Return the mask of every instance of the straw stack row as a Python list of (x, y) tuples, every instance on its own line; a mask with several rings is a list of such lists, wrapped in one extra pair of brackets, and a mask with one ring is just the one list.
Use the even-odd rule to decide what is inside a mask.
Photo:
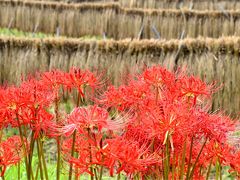
[(0, 38), (0, 65), (1, 69), (0, 76), (1, 82), (6, 81), (9, 83), (15, 83), (23, 75), (37, 71), (43, 71), (56, 68), (67, 70), (73, 66), (77, 66), (81, 68), (97, 69), (106, 71), (106, 74), (112, 77), (112, 82), (117, 85), (121, 81), (123, 76), (130, 72), (136, 72), (145, 64), (149, 66), (156, 64), (161, 64), (173, 71), (178, 66), (187, 66), (189, 71), (210, 82), (214, 80), (220, 82), (224, 82), (224, 86), (214, 98), (214, 109), (222, 107), (230, 113), (238, 112), (240, 108), (240, 62), (240, 37), (228, 37), (230, 38), (210, 39), (206, 39), (200, 38), (196, 39), (174, 40), (168, 41), (146, 40), (140, 41), (136, 40), (132, 41), (128, 40), (114, 41), (81, 41), (74, 39), (60, 39), (62, 38), (46, 39), (4, 38)]
[[(179, 9), (183, 8), (201, 10), (207, 10), (205, 9), (212, 10), (221, 10), (219, 11), (226, 10), (235, 10), (240, 9), (240, 1), (236, 0), (185, 0), (40, 0), (42, 1), (46, 1), (65, 2), (72, 3), (93, 2), (118, 2), (122, 7), (133, 8), (142, 8), (169, 9)], [(30, 1), (36, 1), (34, 0), (27, 0)]]
[(109, 38), (118, 39), (130, 38), (145, 39), (153, 38), (158, 39), (168, 39), (184, 37), (190, 37), (194, 38), (199, 36), (216, 38), (224, 36), (240, 35), (240, 11), (207, 11), (185, 10), (165, 10), (143, 9), (128, 9), (120, 7), (117, 3), (92, 3), (70, 4), (51, 2), (35, 2), (18, 1), (0, 0), (0, 27), (15, 28), (23, 31), (32, 32), (42, 32), (52, 34), (56, 33), (63, 36), (78, 37), (87, 35), (94, 36), (101, 36), (105, 35)]
[(225, 10), (229, 9), (234, 10), (240, 9), (240, 1), (238, 0), (119, 0), (120, 4), (124, 7), (137, 8), (154, 8), (159, 9), (157, 8), (172, 9), (177, 9), (184, 8), (202, 10), (207, 10), (205, 9), (212, 10)]

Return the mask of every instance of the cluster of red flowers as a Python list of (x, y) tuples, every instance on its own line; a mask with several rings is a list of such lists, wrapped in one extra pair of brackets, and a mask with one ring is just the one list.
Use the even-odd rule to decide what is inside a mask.
[[(123, 173), (130, 178), (141, 178), (150, 177), (154, 178), (199, 179), (208, 176), (212, 166), (218, 167), (221, 175), (221, 166), (228, 166), (238, 175), (240, 167), (239, 151), (237, 147), (230, 144), (229, 133), (234, 132), (237, 122), (220, 112), (209, 114), (212, 94), (218, 89), (215, 83), (208, 84), (196, 77), (188, 75), (184, 72), (179, 70), (173, 73), (160, 66), (155, 66), (145, 70), (143, 73), (135, 75), (126, 84), (116, 87), (111, 85), (105, 90), (100, 75), (84, 70), (73, 68), (68, 73), (56, 70), (40, 74), (33, 78), (29, 78), (17, 86), (4, 87), (0, 89), (0, 118), (2, 130), (10, 127), (19, 129), (19, 137), (11, 137), (0, 144), (0, 164), (3, 176), (7, 166), (19, 162), (23, 156), (29, 156), (31, 149), (25, 139), (29, 137), (27, 133), (31, 132), (34, 140), (46, 136), (60, 140), (62, 157), (71, 165), (70, 174), (74, 172), (77, 176), (83, 173), (88, 173), (92, 176), (101, 179), (106, 168), (111, 176)], [(71, 97), (75, 98), (75, 107), (69, 115), (59, 108), (65, 92)], [(19, 154), (14, 152), (24, 148)], [(70, 94), (78, 94), (76, 98)]]

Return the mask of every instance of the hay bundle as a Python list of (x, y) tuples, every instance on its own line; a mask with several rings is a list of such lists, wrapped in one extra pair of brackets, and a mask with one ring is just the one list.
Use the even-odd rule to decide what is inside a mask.
[(184, 8), (188, 9), (207, 10), (205, 9), (212, 10), (224, 10), (233, 9), (235, 10), (240, 9), (240, 2), (235, 0), (187, 0), (119, 0), (121, 6), (131, 8), (142, 8), (171, 9), (177, 9)]
[(117, 39), (132, 38), (141, 38), (141, 32), (146, 28), (143, 22), (144, 15), (144, 11), (123, 9), (120, 9), (119, 13), (117, 15), (117, 20), (118, 18), (117, 24), (118, 28), (117, 35), (118, 33)]
[(161, 36), (161, 38), (168, 39), (175, 38), (179, 39), (183, 33), (185, 37), (196, 37), (200, 36), (218, 38), (218, 37), (236, 35), (240, 35), (238, 29), (235, 25), (239, 23), (240, 13), (236, 11), (229, 11), (225, 13), (217, 11), (200, 11), (178, 10), (148, 10), (147, 16), (144, 16), (144, 21), (148, 23), (148, 27), (151, 34), (145, 38), (156, 38), (156, 34), (153, 30), (154, 26), (158, 32)]
[(37, 70), (44, 71), (49, 69), (58, 68), (66, 70), (72, 66), (77, 66), (82, 68), (97, 69), (105, 70), (108, 75), (110, 75), (114, 84), (119, 84), (125, 75), (124, 74), (142, 70), (143, 64), (151, 65), (156, 64), (162, 64), (170, 69), (174, 69), (178, 66), (187, 65), (190, 72), (195, 74), (209, 81), (215, 80), (224, 83), (224, 87), (215, 95), (213, 107), (216, 109), (220, 106), (228, 110), (229, 113), (239, 112), (240, 108), (240, 65), (239, 60), (240, 38), (236, 37), (212, 39), (202, 39), (204, 38), (166, 41), (147, 40), (141, 41), (136, 40), (132, 41), (128, 40), (114, 41), (82, 41), (74, 39), (63, 39), (59, 38), (45, 39), (4, 38), (0, 38), (0, 73), (1, 82), (6, 81), (10, 83), (15, 83), (19, 80), (21, 75), (25, 75)]
[(240, 35), (239, 25), (240, 21), (240, 12), (236, 11), (228, 11), (224, 12), (216, 11), (175, 10), (158, 10), (150, 9), (146, 10), (142, 9), (128, 9), (122, 8), (115, 3), (98, 4), (94, 3), (82, 4), (71, 4), (48, 2), (49, 3), (0, 0), (0, 23), (0, 27), (8, 27), (17, 28), (23, 31), (38, 32), (42, 32), (52, 34), (56, 33), (63, 36), (77, 37), (89, 35), (92, 36), (103, 36), (104, 33), (107, 37), (115, 39), (132, 38), (136, 39), (141, 38), (141, 39), (158, 38), (165, 39), (180, 38), (184, 33), (184, 37), (196, 37), (200, 36), (217, 38), (223, 36)]
[(0, 27), (7, 27), (16, 28), (23, 31), (32, 32), (42, 32), (50, 34), (58, 33), (60, 35), (67, 36), (78, 37), (86, 35), (92, 35), (101, 36), (105, 32), (113, 32), (108, 34), (113, 34), (116, 27), (111, 27), (110, 22), (114, 20), (115, 22), (116, 12), (120, 9), (116, 3), (91, 3), (75, 4), (71, 4), (52, 2), (44, 2), (36, 1), (32, 2), (24, 1), (14, 1), (2, 0), (0, 3)]

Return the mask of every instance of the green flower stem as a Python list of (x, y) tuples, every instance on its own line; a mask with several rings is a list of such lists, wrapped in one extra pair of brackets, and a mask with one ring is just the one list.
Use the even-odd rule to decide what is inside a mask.
[(32, 131), (30, 143), (30, 148), (28, 162), (28, 174), (32, 174), (32, 160), (34, 148), (35, 139), (34, 138), (34, 132)]
[(180, 170), (180, 178), (178, 179), (183, 180), (184, 176), (184, 172), (185, 160), (186, 148), (187, 142), (187, 138), (186, 136), (184, 143), (183, 151), (182, 154), (182, 158)]
[(193, 143), (194, 138), (192, 135), (191, 142), (189, 156), (189, 158), (187, 172), (186, 178), (187, 180), (190, 174), (191, 166), (192, 155)]
[(41, 180), (45, 179), (43, 177), (42, 161), (42, 159), (40, 150), (39, 139), (37, 139), (37, 147), (38, 157), (40, 172), (40, 176)]
[(164, 163), (164, 179), (167, 180), (168, 180), (169, 173), (170, 167), (170, 158), (169, 143), (169, 135), (167, 135), (166, 140), (165, 150)]
[(192, 178), (194, 174), (194, 171), (199, 159), (204, 147), (205, 147), (206, 143), (208, 139), (206, 138), (203, 144), (197, 157), (193, 166), (190, 174), (189, 179), (193, 179)]
[(35, 176), (35, 179), (38, 179), (39, 167), (40, 167), (38, 163), (36, 172)]
[(121, 173), (119, 173), (117, 177), (117, 180), (120, 180), (121, 178)]
[[(18, 115), (18, 112), (14, 112), (16, 113), (17, 124), (18, 123), (19, 134), (23, 145), (24, 153), (27, 154), (27, 149), (24, 141), (23, 134), (21, 126)], [(28, 171), (28, 159), (26, 154), (25, 159), (25, 163), (27, 175), (27, 179), (30, 180), (31, 178), (30, 172), (29, 174)]]
[(41, 140), (39, 140), (40, 153), (42, 158), (42, 163), (44, 171), (45, 179), (48, 180), (49, 179), (48, 176), (48, 170), (47, 169), (45, 156), (43, 148), (43, 142), (42, 144)]
[[(91, 151), (91, 145), (89, 142), (89, 152), (90, 164), (92, 161), (92, 151), (91, 153), (92, 149)], [(93, 175), (93, 168), (94, 167), (90, 166), (90, 171)], [(90, 128), (86, 129), (88, 130), (88, 134), (90, 137)], [(91, 174), (91, 180), (94, 180), (94, 178)]]
[(172, 170), (172, 180), (174, 180), (175, 176), (175, 154), (173, 152), (173, 157)]
[[(74, 157), (75, 142), (76, 140), (76, 129), (73, 134), (73, 138), (71, 152), (71, 156)], [(72, 178), (73, 169), (73, 165), (71, 162), (69, 172), (69, 180), (73, 179)], [(79, 92), (78, 95), (77, 100), (76, 107), (79, 107), (80, 103), (80, 100), (81, 96)]]
[[(72, 148), (71, 151), (71, 156), (74, 157), (75, 142), (76, 140), (76, 129), (73, 134)], [(71, 162), (69, 172), (69, 180), (73, 179), (72, 178), (73, 169), (73, 165)]]
[(206, 176), (206, 180), (208, 180), (210, 175), (212, 163), (213, 159), (211, 159), (210, 164), (208, 168), (207, 175)]
[(60, 141), (61, 143), (61, 138), (59, 138), (61, 137), (57, 138), (57, 178), (55, 179), (60, 180), (60, 173), (61, 159), (61, 148)]
[[(57, 137), (56, 142), (57, 140), (57, 163), (56, 178), (58, 180), (60, 180), (61, 162), (61, 147), (60, 143), (61, 141), (61, 137)], [(58, 96), (56, 96), (55, 101), (55, 110), (56, 122), (57, 124), (59, 121), (59, 103)]]
[(103, 172), (103, 166), (100, 167), (99, 180), (102, 180)]

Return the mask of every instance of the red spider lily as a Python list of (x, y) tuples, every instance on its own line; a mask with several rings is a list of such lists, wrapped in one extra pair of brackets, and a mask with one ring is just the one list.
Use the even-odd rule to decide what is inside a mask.
[(99, 80), (101, 78), (97, 78), (94, 73), (91, 72), (87, 70), (82, 70), (78, 68), (71, 68), (69, 73), (66, 74), (66, 76), (64, 84), (68, 90), (69, 89), (76, 88), (83, 98), (84, 96), (84, 88), (88, 86), (92, 88), (92, 90), (93, 90), (100, 86), (100, 84), (101, 84)]
[[(61, 147), (64, 159), (80, 174), (86, 172), (93, 176), (93, 169), (98, 170), (99, 166), (109, 169), (111, 176), (124, 171), (130, 179), (139, 174), (141, 178), (148, 177), (153, 179), (168, 178), (180, 179), (185, 178), (202, 179), (204, 174), (211, 163), (231, 166), (234, 170), (239, 171), (239, 160), (233, 158), (237, 148), (229, 145), (228, 137), (235, 129), (236, 123), (222, 113), (210, 114), (209, 111), (211, 107), (206, 101), (211, 100), (211, 95), (216, 89), (215, 83), (208, 84), (195, 77), (186, 75), (183, 71), (173, 73), (159, 66), (155, 66), (145, 70), (142, 74), (133, 76), (126, 84), (119, 87), (110, 86), (95, 105), (91, 105), (84, 107), (77, 107), (64, 119), (60, 116), (59, 103), (61, 96), (61, 88), (78, 90), (80, 98), (88, 98), (88, 91), (93, 92), (102, 85), (99, 76), (87, 70), (81, 70), (73, 67), (68, 74), (59, 70), (42, 73), (37, 79), (29, 78), (18, 87), (7, 87), (0, 89), (0, 129), (10, 125), (14, 127), (23, 126), (24, 136), (30, 131), (36, 138), (40, 138), (39, 134), (51, 137), (62, 136), (62, 145), (59, 137), (57, 142)], [(7, 166), (19, 161), (15, 155), (10, 140), (0, 144), (0, 153), (5, 154), (6, 159), (1, 160), (3, 174)], [(56, 119), (50, 109), (54, 102)], [(25, 155), (21, 149), (19, 153)]]
[[(202, 107), (202, 101), (197, 106), (196, 101), (199, 96), (203, 96), (210, 97), (214, 90), (214, 84), (208, 85), (199, 79), (192, 77), (188, 77), (185, 75), (175, 75), (161, 68), (155, 67), (140, 75), (140, 81), (132, 81), (127, 85), (121, 86), (117, 89), (111, 86), (105, 94), (102, 102), (108, 107), (113, 107), (121, 111), (129, 109), (136, 113), (137, 111), (136, 123), (134, 123), (132, 127), (145, 127), (142, 129), (137, 129), (143, 134), (149, 145), (153, 140), (149, 142), (148, 139), (154, 139), (154, 146), (163, 148), (167, 141), (170, 140), (170, 147), (175, 156), (183, 149), (185, 138), (189, 136), (191, 140), (193, 136), (194, 141), (201, 141), (201, 139), (214, 139), (222, 142), (227, 136), (227, 132), (232, 131), (233, 129), (233, 123), (229, 121), (229, 119), (221, 115), (217, 116), (207, 114), (207, 107), (209, 106)], [(193, 160), (197, 156), (201, 148), (202, 143), (199, 143), (200, 147), (196, 150), (196, 153), (192, 152)], [(132, 138), (127, 135), (128, 139), (134, 139), (135, 133)], [(155, 88), (150, 88), (149, 84), (154, 87)], [(189, 106), (189, 104), (193, 104), (195, 106)], [(186, 144), (191, 144), (190, 140)], [(159, 96), (161, 95), (161, 98), (155, 98)], [(127, 127), (126, 131), (129, 135)], [(155, 90), (158, 86), (158, 91)], [(193, 100), (191, 99), (193, 95)]]
[(206, 159), (208, 159), (208, 162), (212, 161), (213, 165), (214, 164), (218, 161), (221, 165), (227, 164), (229, 159), (235, 158), (234, 157), (232, 153), (234, 149), (227, 144), (222, 142), (221, 144), (212, 140), (206, 146), (206, 150), (204, 156), (206, 156), (205, 160)]
[(2, 100), (0, 104), (1, 109), (0, 107), (1, 114), (4, 114), (6, 119), (8, 119), (9, 123), (13, 125), (13, 126), (17, 126), (20, 121), (20, 125), (27, 124), (31, 121), (31, 118), (29, 118), (23, 117), (27, 114), (31, 111), (32, 111), (43, 108), (48, 108), (52, 102), (54, 97), (54, 96), (53, 92), (39, 81), (35, 80), (37, 79), (30, 78), (22, 83), (19, 88), (13, 87), (6, 88), (3, 92), (3, 95), (4, 96), (0, 97)]
[(165, 86), (169, 87), (174, 84), (175, 80), (175, 75), (164, 68), (160, 66), (153, 66), (153, 67), (146, 69), (140, 76), (141, 80), (142, 79), (148, 84), (154, 87), (155, 88), (159, 88), (160, 91), (164, 86)]
[(28, 113), (24, 114), (24, 118), (29, 119), (31, 119), (30, 124), (29, 122), (30, 128), (34, 134), (34, 138), (38, 138), (41, 132), (50, 137), (53, 137), (58, 136), (59, 132), (59, 127), (54, 120), (54, 116), (45, 110), (41, 108), (36, 109), (31, 111), (31, 109)]
[(2, 167), (1, 177), (2, 176), (3, 176), (8, 166), (16, 164), (21, 161), (22, 157), (26, 155), (23, 150), (23, 145), (19, 136), (12, 136), (5, 141), (0, 144), (0, 167)]
[(116, 130), (124, 127), (128, 122), (127, 120), (125, 123), (125, 117), (118, 116), (113, 120), (110, 119), (108, 111), (106, 109), (93, 105), (95, 106), (91, 106), (75, 108), (72, 112), (67, 118), (67, 120), (66, 124), (62, 129), (62, 133), (68, 136), (70, 135), (77, 129), (79, 133), (87, 133), (88, 130), (95, 133), (97, 132), (101, 133), (102, 129), (104, 128), (107, 130)]
[(170, 92), (171, 97), (173, 97), (177, 95), (181, 97), (188, 97), (187, 100), (192, 100), (194, 105), (196, 102), (199, 96), (205, 96), (209, 98), (218, 88), (216, 88), (216, 83), (209, 84), (209, 85), (198, 78), (197, 77), (189, 76), (191, 77), (186, 76), (184, 72), (183, 71), (179, 73), (177, 71), (176, 73), (172, 73), (168, 71), (164, 68), (159, 66), (154, 66), (148, 69), (147, 69), (139, 76), (141, 80), (143, 80), (148, 84), (154, 87), (156, 91), (157, 95), (162, 97), (161, 92), (164, 91)]
[(58, 70), (53, 70), (49, 72), (46, 72), (42, 73), (40, 78), (42, 79), (40, 80), (42, 84), (46, 86), (49, 90), (52, 90), (55, 96), (56, 97), (53, 97), (58, 99), (60, 87), (64, 84), (66, 76), (67, 75), (63, 72)]
[(137, 110), (149, 102), (152, 98), (152, 92), (151, 94), (150, 88), (146, 83), (139, 81), (132, 81), (128, 84), (130, 85), (125, 85), (121, 86), (117, 89), (111, 85), (108, 89), (104, 94), (100, 102), (100, 103), (105, 105), (108, 108), (115, 108), (120, 111), (129, 110)]
[(109, 86), (107, 90), (104, 94), (101, 100), (100, 99), (100, 103), (105, 105), (107, 108), (112, 107), (116, 107), (118, 109), (123, 110), (124, 108), (123, 103), (123, 99), (117, 88), (116, 88), (113, 86)]
[(75, 108), (69, 116), (68, 115), (67, 121), (67, 125), (63, 128), (64, 134), (68, 135), (74, 133), (72, 132), (76, 129), (78, 129), (79, 132), (83, 132), (85, 130), (83, 129), (88, 129), (88, 128), (92, 130), (96, 129), (100, 132), (102, 129), (103, 128), (107, 128), (108, 126), (109, 115), (107, 111), (105, 109), (95, 106), (87, 106), (89, 107), (85, 107)]
[[(140, 124), (142, 124), (147, 130), (148, 128), (148, 138), (153, 139), (151, 138), (155, 138), (159, 140), (164, 144), (165, 144), (166, 137), (170, 137), (174, 136), (175, 133), (177, 137), (182, 137), (182, 138), (190, 133), (191, 126), (192, 128), (195, 122), (195, 128), (199, 122), (192, 118), (194, 118), (193, 113), (190, 109), (189, 111), (188, 105), (180, 103), (182, 101), (173, 103), (166, 101), (162, 101), (157, 105), (151, 106), (152, 108), (153, 109), (145, 110), (140, 118)], [(172, 146), (173, 144), (175, 139), (171, 139)], [(173, 145), (172, 148), (174, 148)]]
[[(6, 111), (7, 109), (11, 111), (15, 111), (19, 108), (24, 105), (23, 100), (24, 102), (24, 95), (26, 95), (21, 92), (21, 89), (14, 87), (9, 87), (3, 90), (2, 90), (0, 98), (1, 98), (0, 109), (0, 110), (4, 111), (2, 110)], [(26, 99), (28, 99), (27, 97)]]
[(53, 70), (49, 72), (45, 72), (41, 74), (41, 81), (46, 85), (48, 85), (48, 87), (52, 87), (54, 90), (54, 87), (58, 87), (58, 86), (63, 84), (65, 75), (65, 73), (59, 70)]
[(126, 132), (122, 135), (124, 139), (128, 140), (126, 141), (131, 141), (138, 142), (140, 146), (146, 145), (146, 144), (150, 145), (152, 141), (152, 137), (151, 139), (149, 135), (151, 133), (150, 129), (144, 125), (139, 125), (135, 126), (131, 124), (129, 124), (126, 128)]
[(100, 147), (100, 143), (102, 138), (101, 135), (98, 137), (97, 137), (95, 142), (88, 137), (79, 135), (77, 135), (76, 138), (75, 143), (75, 147), (74, 152), (78, 153), (77, 157), (72, 157), (71, 155), (72, 141), (73, 143), (72, 139), (67, 139), (63, 141), (62, 148), (62, 152), (66, 161), (74, 165), (74, 167), (78, 169), (78, 175), (85, 173), (85, 172), (88, 173), (93, 176), (93, 174), (89, 169), (91, 166), (96, 165), (96, 153), (97, 151)]
[(23, 82), (22, 82), (20, 87), (25, 93), (29, 95), (28, 104), (28, 106), (32, 106), (34, 108), (42, 107), (47, 108), (50, 106), (54, 99), (54, 93), (49, 87), (44, 84), (44, 81), (42, 81), (32, 78), (30, 78)]
[[(210, 84), (208, 84), (204, 82), (198, 78), (193, 76), (187, 77), (189, 76), (184, 76), (177, 80), (177, 81), (176, 85), (179, 86), (179, 92), (181, 97), (185, 97), (189, 104), (190, 103), (192, 99), (192, 104), (194, 105), (197, 103), (198, 97), (202, 97), (211, 98), (211, 95), (219, 89), (219, 88), (216, 87), (216, 83), (214, 82)], [(200, 103), (201, 102), (203, 101), (199, 99)]]
[(240, 151), (236, 151), (232, 157), (233, 158), (229, 159), (229, 163), (231, 168), (230, 171), (232, 172), (236, 172), (239, 179), (240, 175)]
[(138, 143), (133, 141), (128, 141), (120, 137), (118, 138), (106, 140), (104, 147), (100, 150), (103, 156), (102, 158), (98, 159), (100, 164), (103, 164), (110, 169), (110, 174), (112, 177), (114, 173), (114, 169), (116, 169), (116, 173), (120, 173), (122, 171), (126, 172), (129, 176), (133, 176), (137, 173), (141, 173), (142, 177), (148, 169), (150, 167), (154, 165), (158, 162), (158, 158), (156, 158), (157, 156), (149, 152), (147, 146), (144, 146), (140, 147)]
[(3, 96), (1, 98), (0, 107), (0, 111), (5, 121), (11, 124), (17, 124), (17, 126), (25, 124), (26, 124), (30, 121), (25, 121), (18, 116), (27, 108), (29, 100), (30, 95), (21, 89), (22, 88), (9, 87), (3, 92)]
[(209, 114), (205, 113), (204, 118), (206, 119), (202, 122), (201, 127), (202, 131), (204, 132), (209, 139), (213, 139), (218, 142), (221, 143), (221, 142), (225, 142), (227, 139), (228, 134), (234, 131), (235, 130), (234, 126), (235, 127), (236, 122), (235, 122), (227, 116), (225, 116), (221, 113), (217, 114)]
[(123, 100), (123, 104), (125, 107), (125, 109), (134, 109), (135, 111), (141, 109), (142, 105), (143, 106), (151, 100), (152, 96), (152, 94), (149, 87), (146, 83), (139, 81), (131, 81), (128, 86), (123, 86), (119, 88), (120, 95), (122, 96)]
[(167, 98), (168, 100), (177, 98), (178, 96), (178, 92), (179, 90), (176, 85), (177, 80), (181, 77), (178, 72), (174, 73), (171, 72), (164, 68), (160, 66), (153, 66), (153, 67), (146, 69), (138, 78), (139, 81), (143, 81), (149, 85), (149, 86), (154, 88), (152, 88), (152, 92), (156, 95), (154, 95), (155, 99), (155, 102), (159, 100), (157, 99), (163, 100), (161, 99)]
[(7, 108), (8, 103), (6, 103), (5, 98), (4, 99), (6, 91), (4, 89), (0, 88), (0, 129), (1, 129), (6, 126), (8, 125), (8, 120), (7, 122), (8, 113), (10, 112), (6, 111), (6, 106)]

